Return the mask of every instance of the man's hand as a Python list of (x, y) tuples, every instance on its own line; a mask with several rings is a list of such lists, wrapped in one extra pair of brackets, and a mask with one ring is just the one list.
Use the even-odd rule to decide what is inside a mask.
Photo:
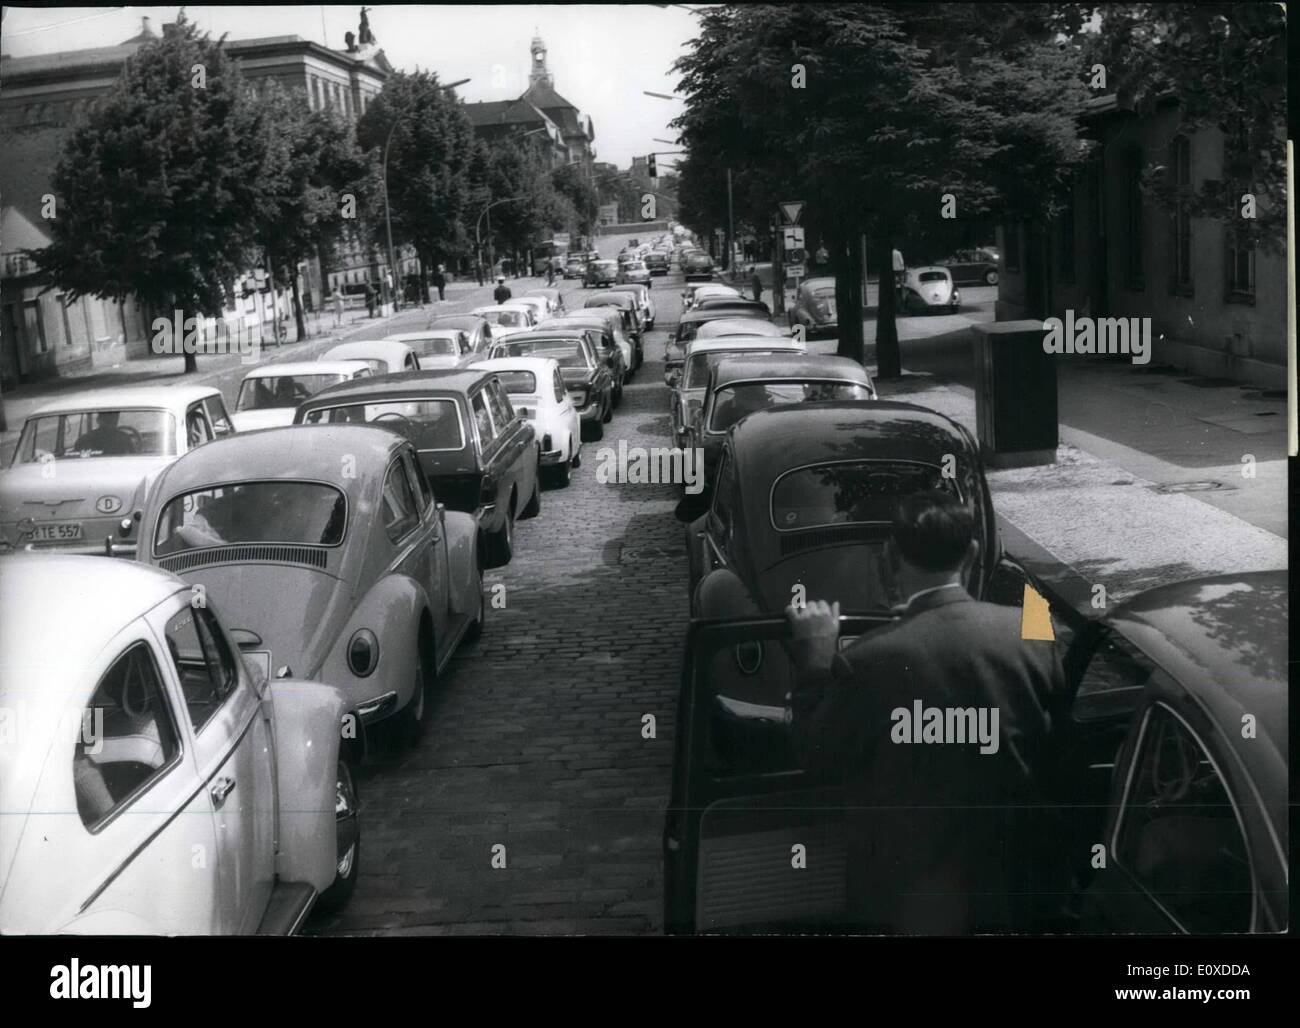
[(790, 605), (785, 612), (792, 629), (794, 655), (797, 665), (806, 670), (829, 669), (838, 649), (840, 607), (839, 602), (813, 601), (801, 606)]

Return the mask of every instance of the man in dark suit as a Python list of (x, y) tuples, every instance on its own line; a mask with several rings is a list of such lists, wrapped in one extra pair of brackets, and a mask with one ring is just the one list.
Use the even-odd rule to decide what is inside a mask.
[(978, 555), (971, 513), (951, 495), (936, 490), (907, 497), (898, 506), (886, 555), (905, 600), (900, 617), (837, 653), (839, 605), (821, 601), (788, 610), (800, 680), (792, 697), (793, 733), (801, 766), (839, 771), (845, 790), (850, 920), (867, 931), (909, 934), (963, 934), (1030, 930), (1056, 872), (1040, 853), (1051, 815), (1041, 799), (1058, 729), (1065, 718), (1064, 678), (1055, 641), (1021, 640), (1021, 610), (977, 601), (964, 590), (962, 572)]

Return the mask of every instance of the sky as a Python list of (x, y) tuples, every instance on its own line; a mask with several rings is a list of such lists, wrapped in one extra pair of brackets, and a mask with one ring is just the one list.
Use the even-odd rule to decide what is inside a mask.
[[(372, 6), (369, 15), (370, 28), (391, 64), (400, 69), (433, 71), (445, 82), (472, 79), (457, 91), (466, 102), (513, 99), (527, 88), (531, 37), (539, 33), (548, 46), (548, 63), (556, 90), (594, 122), (597, 159), (628, 167), (633, 156), (676, 147), (652, 140), (675, 138), (667, 124), (683, 110), (683, 102), (645, 96), (643, 91), (674, 94), (678, 79), (670, 68), (696, 34), (698, 18), (680, 5), (573, 5), (493, 6)], [(161, 34), (161, 25), (175, 20), (179, 6), (103, 8), (27, 8), (6, 6), (0, 33), (0, 50), (15, 57), (119, 44), (140, 32), (141, 16), (149, 16), (154, 33)], [(269, 7), (185, 7), (188, 18), (213, 35), (241, 39), (292, 34), (342, 50), (346, 31), (358, 32), (359, 5), (288, 5)], [(658, 163), (669, 168), (673, 159), (665, 156)]]

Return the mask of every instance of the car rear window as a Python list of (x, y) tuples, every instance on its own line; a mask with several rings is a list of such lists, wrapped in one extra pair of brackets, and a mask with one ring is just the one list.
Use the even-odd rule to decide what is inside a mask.
[(175, 455), (177, 442), (176, 419), (170, 412), (158, 409), (105, 409), (36, 416), (26, 420), (11, 466), (50, 460), (76, 459), (94, 457)]
[(495, 373), (509, 394), (533, 394), (537, 392), (536, 376), (532, 372), (524, 371), (499, 371)]
[(710, 372), (722, 359), (743, 354), (769, 354), (776, 351), (759, 349), (728, 349), (723, 351), (693, 354), (688, 361), (684, 384), (684, 389), (702, 389), (707, 386)]
[(771, 520), (776, 531), (792, 531), (821, 527), (868, 523), (888, 523), (892, 518), (896, 503), (903, 497), (925, 490), (942, 489), (960, 497), (954, 482), (943, 475), (939, 467), (917, 462), (889, 461), (849, 461), (821, 464), (790, 471), (778, 478), (771, 492)]
[(464, 437), (457, 403), (450, 399), (414, 399), (350, 404), (308, 411), (303, 418), (305, 424), (377, 423), (408, 438), (418, 450), (461, 450), (464, 446)]
[(933, 271), (935, 272), (922, 272), (918, 274), (918, 280), (921, 282), (947, 281), (949, 276), (942, 272)]
[(154, 540), (154, 552), (158, 556), (230, 544), (263, 542), (305, 545), (337, 545), (343, 539), (346, 523), (346, 498), (339, 489), (322, 483), (275, 480), (230, 483), (181, 494), (168, 501), (159, 517)]
[(753, 412), (785, 404), (815, 401), (850, 400), (871, 400), (872, 396), (870, 389), (861, 383), (847, 382), (767, 382), (742, 384), (719, 390), (716, 395), (709, 430), (722, 433), (742, 418)]
[(556, 360), (561, 367), (580, 368), (588, 368), (587, 354), (579, 342), (515, 339), (494, 345), (491, 352), (491, 357), (544, 357)]
[(274, 376), (270, 375), (247, 378), (242, 382), (235, 410), (240, 411), (294, 407), (320, 390), (341, 380), (337, 373)]
[(452, 334), (446, 335), (433, 335), (417, 339), (411, 339), (405, 340), (418, 356), (456, 356), (460, 353), (456, 336)]

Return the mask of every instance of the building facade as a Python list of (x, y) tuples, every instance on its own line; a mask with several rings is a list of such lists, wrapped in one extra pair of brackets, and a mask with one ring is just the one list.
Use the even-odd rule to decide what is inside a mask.
[(1006, 224), (999, 231), (1002, 260), (997, 319), (1061, 317), (1067, 309), (1095, 317), (1152, 318), (1153, 364), (1169, 365), (1210, 377), (1227, 378), (1269, 389), (1286, 389), (1288, 324), (1286, 255), (1255, 248), (1237, 236), (1235, 218), (1198, 218), (1160, 206), (1140, 189), (1143, 171), (1150, 165), (1163, 165), (1172, 185), (1192, 196), (1209, 180), (1226, 182), (1224, 134), (1216, 128), (1185, 129), (1176, 100), (1171, 99), (1143, 118), (1121, 107), (1112, 96), (1092, 100), (1085, 120), (1100, 145), (1097, 160), (1077, 182), (1066, 212), (1050, 225)]
[[(0, 163), (0, 198), (5, 231), (0, 236), (0, 378), (9, 384), (148, 354), (150, 333), (138, 306), (84, 298), (67, 305), (21, 256), (20, 251), (48, 246), (49, 238), (43, 230), (51, 179), (65, 140), (78, 119), (90, 113), (113, 86), (127, 59), (157, 37), (145, 16), (140, 33), (118, 45), (18, 58), (0, 54), (0, 143), (6, 156)], [(352, 123), (367, 109), (393, 69), (381, 51), (370, 45), (339, 52), (295, 35), (227, 41), (225, 45), (257, 92), (271, 79), (301, 96), (313, 110), (336, 110)], [(332, 286), (363, 288), (366, 281), (378, 281), (387, 265), (384, 254), (368, 251), (355, 234), (341, 245), (326, 270), (315, 259), (299, 266), (299, 285), (304, 304), (318, 311)], [(224, 319), (261, 327), (287, 308), (287, 296), (272, 298), (263, 278), (251, 271), (232, 285), (233, 302)], [(409, 255), (398, 263), (414, 263)]]

